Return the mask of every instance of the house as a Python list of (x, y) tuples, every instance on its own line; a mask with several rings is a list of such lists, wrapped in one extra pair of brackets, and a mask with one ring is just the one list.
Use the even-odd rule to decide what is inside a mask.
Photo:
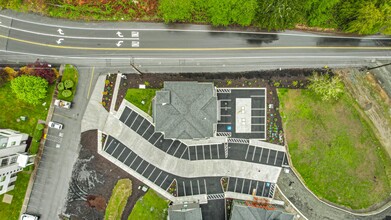
[(213, 83), (203, 83), (190, 81), (192, 82), (164, 82), (164, 88), (161, 90), (156, 92), (156, 96), (153, 102), (153, 116), (156, 127), (156, 131), (164, 133), (165, 138), (180, 139), (203, 139), (213, 137), (216, 131), (218, 110), (217, 105), (217, 94)]
[(196, 203), (189, 203), (187, 204), (179, 204), (170, 206), (168, 210), (168, 220), (202, 220), (202, 215), (200, 206)]
[(17, 173), (23, 170), (27, 166), (31, 165), (33, 160), (35, 156), (28, 155), (25, 151), (27, 146), (26, 142), (28, 138), (28, 135), (20, 132), (9, 129), (0, 129), (0, 195), (14, 189), (14, 185), (17, 178)]

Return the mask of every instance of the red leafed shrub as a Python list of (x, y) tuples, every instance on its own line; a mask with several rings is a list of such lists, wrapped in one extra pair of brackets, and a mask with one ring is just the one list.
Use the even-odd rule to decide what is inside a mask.
[(27, 65), (25, 71), (27, 71), (30, 75), (40, 77), (44, 79), (49, 83), (51, 84), (56, 80), (59, 75), (56, 69), (49, 66), (50, 65), (46, 62), (43, 62), (39, 60), (34, 61), (36, 62)]

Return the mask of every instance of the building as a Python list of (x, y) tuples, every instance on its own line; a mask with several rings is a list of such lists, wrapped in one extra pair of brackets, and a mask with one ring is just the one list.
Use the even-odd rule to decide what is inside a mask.
[(0, 195), (5, 193), (13, 189), (15, 182), (17, 178), (17, 172), (22, 171), (26, 166), (31, 165), (34, 158), (34, 156), (31, 156), (26, 153), (25, 152), (27, 146), (26, 143), (29, 135), (22, 133), (9, 129), (0, 129)]
[(186, 204), (183, 204), (173, 205), (169, 207), (168, 212), (168, 220), (202, 220), (202, 213), (199, 204), (195, 203), (190, 203)]
[(232, 211), (231, 213), (230, 220), (292, 220), (294, 219), (294, 215), (290, 214), (277, 210), (268, 210), (260, 208), (248, 206), (240, 202), (234, 200), (233, 205)]
[(200, 139), (209, 138), (215, 136), (218, 115), (217, 100), (217, 94), (213, 83), (187, 82), (164, 82), (164, 88), (161, 90), (156, 92), (156, 96), (153, 102), (153, 116), (156, 127), (156, 131), (162, 132), (166, 138), (179, 139)]

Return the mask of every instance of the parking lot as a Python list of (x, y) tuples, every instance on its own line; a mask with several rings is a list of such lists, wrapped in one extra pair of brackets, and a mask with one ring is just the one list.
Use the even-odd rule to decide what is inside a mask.
[(258, 89), (217, 89), (217, 95), (218, 97), (220, 117), (217, 126), (217, 136), (230, 136), (234, 138), (247, 138), (266, 139), (266, 88), (260, 88)]
[(253, 146), (248, 144), (234, 143), (229, 143), (228, 145), (229, 151), (229, 155), (228, 159), (240, 160), (245, 161), (280, 167), (285, 166), (289, 166), (286, 153), (282, 151), (279, 151), (271, 149)]
[(233, 178), (229, 177), (228, 180), (228, 191), (233, 192), (252, 195), (255, 190), (255, 195), (265, 197), (271, 198), (273, 197), (275, 184), (273, 183), (259, 181), (246, 179), (238, 178)]
[(203, 194), (216, 194), (223, 193), (220, 183), (220, 177), (215, 177), (185, 178), (170, 174), (162, 170), (151, 164), (139, 156), (123, 144), (114, 138), (110, 136), (108, 136), (103, 150), (130, 168), (146, 178), (164, 190), (167, 191), (174, 179), (177, 181), (177, 188), (178, 196), (189, 196)]

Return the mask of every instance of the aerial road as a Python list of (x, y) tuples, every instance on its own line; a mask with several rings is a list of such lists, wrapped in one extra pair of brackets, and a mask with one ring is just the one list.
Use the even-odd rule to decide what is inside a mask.
[(327, 34), (317, 34), (293, 31), (279, 32), (247, 32), (230, 30), (226, 31), (219, 30), (203, 25), (169, 25), (154, 23), (130, 23), (126, 22), (114, 23), (89, 23), (73, 22), (25, 14), (20, 14), (9, 11), (1, 11), (0, 16), (0, 58), (14, 59), (19, 61), (27, 57), (43, 57), (47, 59), (67, 59), (73, 63), (87, 64), (93, 62), (97, 65), (123, 65), (136, 64), (144, 67), (148, 66), (154, 68), (178, 66), (195, 66), (218, 65), (224, 66), (246, 64), (255, 66), (270, 65), (277, 67), (292, 66), (300, 64), (301, 66), (322, 65), (360, 65), (378, 60), (390, 60), (391, 38), (379, 36), (369, 37), (334, 36)]

